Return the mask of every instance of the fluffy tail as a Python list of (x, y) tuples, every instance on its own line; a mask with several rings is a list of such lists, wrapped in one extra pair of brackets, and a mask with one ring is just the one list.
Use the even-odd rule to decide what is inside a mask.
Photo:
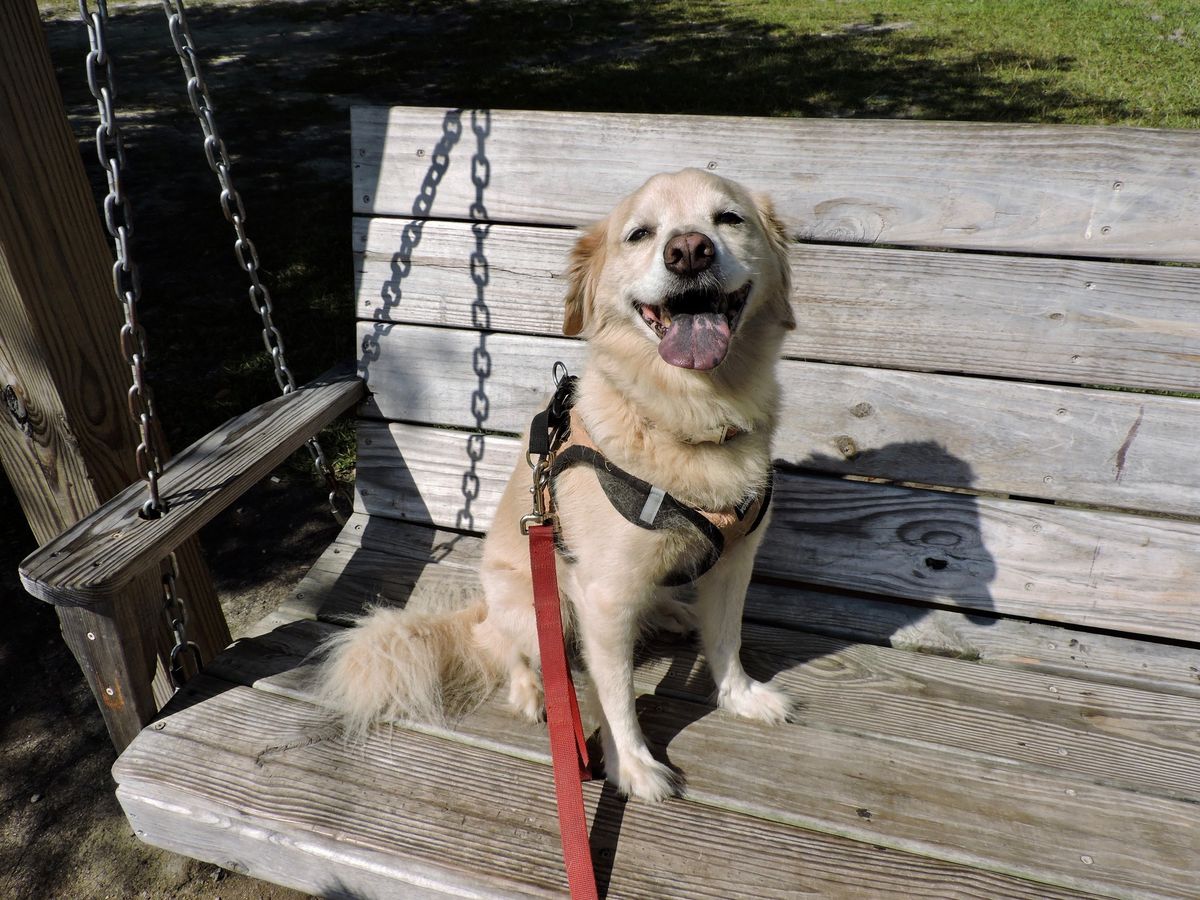
[(484, 618), (487, 609), (481, 601), (465, 609), (448, 612), (424, 612), (384, 607), (372, 609), (354, 625), (327, 640), (319, 651), (325, 656), (319, 668), (318, 701), (342, 714), (346, 735), (360, 738), (374, 720), (391, 720), (441, 722), (448, 715), (462, 714), (482, 702), (500, 682), (500, 672), (474, 640), (473, 627)]

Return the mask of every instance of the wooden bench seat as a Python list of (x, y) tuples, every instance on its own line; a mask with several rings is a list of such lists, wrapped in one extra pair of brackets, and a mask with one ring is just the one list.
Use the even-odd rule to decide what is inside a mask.
[(801, 241), (792, 250), (798, 328), (786, 343), (775, 513), (748, 597), (743, 656), (752, 676), (775, 679), (799, 702), (795, 721), (777, 729), (736, 720), (708, 704), (711, 683), (691, 642), (658, 638), (646, 643), (637, 670), (639, 716), (652, 744), (687, 775), (687, 796), (661, 804), (625, 803), (603, 782), (585, 786), (596, 869), (609, 897), (1196, 897), (1200, 880), (1200, 523), (1200, 400), (1177, 393), (1196, 389), (1200, 323), (1200, 208), (1194, 183), (1200, 133), (1100, 128), (468, 112), (398, 108), (354, 111), (356, 324), (368, 397), (360, 413), (355, 515), (283, 606), (206, 668), (117, 761), (118, 795), (141, 839), (322, 896), (564, 896), (546, 733), (507, 714), (499, 697), (449, 726), (380, 726), (361, 744), (347, 744), (313, 699), (311, 651), (373, 602), (443, 608), (477, 596), (480, 549), (527, 421), (548, 392), (552, 362), (581, 366), (585, 345), (560, 336), (563, 261), (576, 231), (654, 171), (699, 164), (772, 194)]

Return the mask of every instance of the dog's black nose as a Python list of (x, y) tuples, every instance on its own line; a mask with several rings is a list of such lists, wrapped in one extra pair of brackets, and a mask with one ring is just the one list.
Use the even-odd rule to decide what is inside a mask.
[(710, 267), (715, 259), (715, 249), (710, 237), (698, 232), (690, 232), (674, 236), (665, 246), (663, 255), (664, 263), (669, 270), (682, 277), (689, 277), (697, 275)]

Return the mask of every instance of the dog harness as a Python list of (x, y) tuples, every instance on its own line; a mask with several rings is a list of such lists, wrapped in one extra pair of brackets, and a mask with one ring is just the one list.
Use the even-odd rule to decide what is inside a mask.
[[(542, 499), (546, 509), (554, 508), (556, 478), (575, 465), (588, 465), (595, 471), (600, 486), (616, 511), (634, 525), (647, 530), (676, 529), (697, 531), (707, 542), (707, 553), (686, 568), (671, 572), (661, 583), (667, 586), (683, 585), (698, 579), (717, 563), (725, 549), (737, 540), (754, 532), (762, 522), (770, 503), (773, 484), (773, 472), (769, 474), (765, 488), (733, 507), (723, 510), (704, 510), (684, 504), (662, 488), (640, 479), (617, 466), (605, 457), (592, 440), (574, 404), (576, 377), (565, 375), (559, 379), (556, 394), (547, 409), (534, 418), (530, 435), (530, 454), (554, 451), (542, 490), (550, 495)], [(570, 559), (570, 551), (558, 536), (558, 551)]]

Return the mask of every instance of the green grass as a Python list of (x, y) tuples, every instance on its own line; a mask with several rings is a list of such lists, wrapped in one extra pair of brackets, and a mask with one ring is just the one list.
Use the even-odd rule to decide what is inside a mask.
[[(1143, 0), (933, 0), (901, 2), (775, 2), (740, 4), (745, 13), (793, 30), (835, 32), (847, 23), (912, 23), (872, 42), (866, 55), (881, 64), (900, 55), (918, 71), (923, 60), (933, 72), (974, 68), (987, 84), (980, 106), (1017, 111), (1027, 121), (1196, 128), (1200, 120), (1200, 10), (1194, 2)], [(854, 112), (941, 118), (936, 95), (922, 98), (920, 88), (892, 85), (862, 96), (863, 108)], [(910, 108), (900, 110), (889, 95), (897, 87), (913, 96)]]

